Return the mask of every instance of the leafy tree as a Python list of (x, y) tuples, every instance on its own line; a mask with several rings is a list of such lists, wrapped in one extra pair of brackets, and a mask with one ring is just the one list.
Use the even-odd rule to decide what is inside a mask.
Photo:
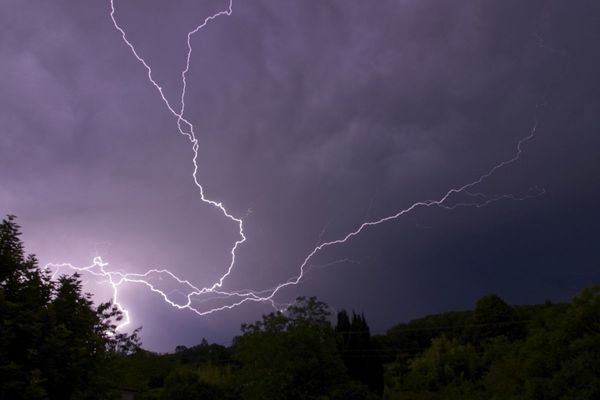
[(533, 321), (530, 333), (517, 355), (522, 360), (521, 365), (524, 392), (532, 398), (591, 399), (600, 397), (600, 286), (595, 286), (589, 289), (585, 289), (575, 296), (567, 308), (563, 309), (551, 307)]
[(438, 314), (431, 315), (413, 320), (407, 323), (398, 324), (391, 328), (385, 335), (374, 338), (383, 351), (382, 354), (386, 355), (384, 362), (390, 363), (395, 361), (407, 365), (410, 360), (429, 347), (433, 339), (443, 335), (450, 339), (454, 338), (458, 339), (463, 338), (464, 334), (465, 328), (470, 322), (473, 311), (457, 311)]
[(448, 339), (443, 336), (432, 341), (432, 346), (419, 357), (414, 359), (409, 366), (409, 372), (406, 377), (404, 383), (408, 389), (430, 391), (438, 391), (443, 388), (450, 385), (455, 387), (466, 386), (471, 382), (478, 378), (479, 368), (479, 357), (474, 347), (470, 345), (462, 345), (455, 339)]
[(108, 302), (94, 307), (90, 296), (82, 294), (78, 275), (70, 277), (64, 276), (55, 282), (51, 280), (48, 272), (40, 269), (34, 256), (26, 256), (20, 238), (20, 229), (13, 216), (8, 216), (0, 225), (0, 399), (99, 399), (109, 397), (111, 389), (110, 363), (117, 355), (133, 351), (138, 345), (136, 331), (131, 335), (116, 332), (116, 324), (122, 317), (120, 311)]
[(520, 321), (516, 310), (495, 294), (491, 294), (483, 297), (478, 300), (467, 329), (465, 333), (468, 340), (474, 343), (480, 343), (484, 340), (503, 335), (512, 340), (522, 337), (524, 333), (522, 321)]
[(441, 337), (433, 340), (431, 347), (409, 362), (407, 368), (400, 368), (396, 362), (388, 370), (385, 397), (389, 399), (519, 399), (526, 400), (549, 399), (600, 399), (600, 285), (584, 290), (568, 304), (547, 304), (536, 306), (520, 307), (518, 312), (529, 317), (526, 330), (520, 323), (520, 331), (510, 328), (511, 324), (497, 323), (501, 321), (513, 321), (514, 315), (511, 309), (497, 298), (487, 297), (480, 301), (474, 314), (480, 323), (468, 328), (473, 335), (464, 335), (477, 341), (473, 344), (462, 343), (458, 340)]
[(383, 393), (383, 366), (376, 343), (371, 338), (370, 333), (370, 329), (363, 314), (353, 313), (351, 320), (346, 311), (343, 310), (338, 313), (337, 318), (336, 332), (338, 333), (340, 342), (338, 346), (345, 364), (348, 370), (350, 378), (363, 383), (372, 391), (379, 394)]
[(271, 399), (318, 399), (348, 381), (343, 363), (336, 349), (336, 335), (328, 320), (329, 312), (326, 305), (313, 298), (300, 297), (294, 306), (289, 307), (286, 313), (278, 312), (263, 316), (262, 320), (254, 323), (242, 325), (242, 336), (235, 339), (234, 354), (241, 366), (238, 376), (242, 398), (266, 400)]

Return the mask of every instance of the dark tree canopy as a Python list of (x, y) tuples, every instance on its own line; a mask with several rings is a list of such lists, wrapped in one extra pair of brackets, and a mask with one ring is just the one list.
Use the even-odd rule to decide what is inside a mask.
[(109, 399), (118, 394), (116, 389), (127, 389), (140, 400), (238, 400), (305, 400), (510, 399), (600, 399), (600, 285), (585, 289), (568, 303), (512, 306), (496, 295), (487, 295), (478, 300), (473, 310), (438, 314), (396, 325), (384, 335), (372, 337), (364, 314), (338, 312), (336, 327), (331, 326), (329, 306), (313, 297), (301, 297), (284, 311), (264, 315), (260, 321), (242, 325), (240, 334), (229, 347), (210, 343), (204, 338), (195, 347), (177, 346), (174, 354), (157, 354), (138, 349), (136, 332), (130, 336), (116, 331), (116, 324), (122, 315), (114, 305), (106, 302), (95, 307), (90, 296), (83, 293), (78, 275), (50, 279), (49, 272), (39, 268), (35, 257), (26, 255), (15, 218), (9, 215), (0, 225), (0, 399), (59, 400)]
[(345, 310), (338, 312), (336, 330), (339, 336), (339, 349), (348, 371), (349, 376), (355, 380), (364, 383), (373, 392), (381, 394), (383, 391), (383, 366), (376, 343), (372, 339), (370, 333), (370, 329), (363, 314), (357, 314), (353, 312), (351, 320)]
[[(486, 296), (479, 300), (473, 310), (433, 315), (398, 325), (382, 336), (372, 337), (364, 315), (339, 311), (335, 329), (331, 325), (327, 306), (313, 298), (300, 298), (296, 304), (285, 311), (272, 313), (253, 323), (242, 325), (242, 334), (231, 347), (209, 344), (205, 339), (198, 345), (187, 348), (180, 346), (174, 354), (159, 355), (141, 351), (126, 358), (129, 365), (124, 375), (138, 378), (131, 386), (139, 388), (140, 399), (167, 400), (181, 398), (200, 398), (224, 400), (243, 399), (299, 399), (342, 400), (470, 399), (600, 399), (600, 288), (593, 287), (583, 291), (569, 303), (510, 306), (497, 296)], [(514, 336), (512, 326), (519, 326), (520, 333)]]
[(300, 297), (285, 313), (279, 312), (267, 315), (260, 321), (242, 326), (243, 335), (237, 339), (234, 348), (235, 357), (241, 364), (239, 375), (242, 398), (262, 400), (271, 399), (336, 399), (367, 398), (368, 390), (360, 384), (351, 382), (347, 374), (345, 366), (337, 348), (337, 336), (329, 320), (329, 311), (327, 306), (313, 297), (309, 298)]
[(119, 354), (129, 353), (138, 346), (136, 333), (129, 335), (117, 332), (115, 323), (122, 318), (120, 311), (108, 302), (95, 307), (89, 295), (83, 293), (78, 275), (60, 277), (57, 281), (50, 280), (49, 272), (40, 269), (34, 256), (26, 256), (20, 237), (20, 228), (13, 216), (7, 216), (0, 225), (0, 399), (98, 399), (107, 398), (114, 387), (110, 374), (110, 361)]
[[(443, 333), (434, 339), (421, 353), (406, 359), (400, 357), (388, 367), (386, 378), (386, 399), (514, 399), (532, 400), (543, 399), (600, 399), (600, 286), (581, 291), (569, 304), (551, 304), (511, 307), (496, 295), (485, 296), (477, 302), (475, 310), (466, 315), (455, 314), (464, 324), (450, 324), (449, 337)], [(462, 334), (456, 329), (462, 325)], [(414, 328), (415, 333), (424, 328)]]
[(523, 335), (523, 327), (516, 310), (495, 294), (484, 296), (478, 300), (469, 322), (469, 328), (466, 332), (469, 340), (475, 343), (479, 343), (487, 339), (503, 335), (511, 339), (515, 339)]

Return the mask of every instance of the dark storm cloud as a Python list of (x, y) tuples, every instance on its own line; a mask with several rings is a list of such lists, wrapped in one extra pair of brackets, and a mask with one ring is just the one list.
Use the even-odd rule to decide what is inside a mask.
[[(538, 136), (526, 145), (522, 159), (479, 188), (489, 193), (520, 192), (536, 185), (547, 188), (546, 196), (523, 202), (500, 202), (483, 209), (421, 210), (392, 223), (369, 230), (346, 245), (328, 250), (313, 260), (316, 265), (347, 257), (359, 262), (312, 269), (302, 285), (282, 293), (280, 300), (287, 301), (297, 294), (317, 294), (335, 307), (363, 309), (377, 330), (422, 313), (469, 306), (480, 294), (495, 291), (514, 302), (538, 301), (545, 297), (562, 299), (599, 278), (593, 244), (598, 238), (599, 167), (597, 160), (599, 113), (598, 88), (600, 13), (595, 2), (444, 2), (440, 1), (302, 2), (234, 2), (234, 15), (217, 19), (192, 38), (193, 52), (186, 101), (186, 117), (195, 124), (200, 143), (199, 177), (210, 197), (224, 202), (235, 215), (245, 216), (249, 240), (239, 252), (239, 262), (227, 288), (267, 288), (298, 273), (298, 265), (319, 239), (335, 239), (365, 219), (386, 216), (419, 200), (439, 197), (449, 188), (475, 179), (497, 162), (512, 157), (518, 139), (528, 134), (537, 118)], [(50, 3), (3, 1), (0, 17), (0, 151), (0, 203), (4, 211), (19, 214), (29, 248), (44, 261), (69, 261), (85, 265), (98, 251), (116, 269), (141, 272), (152, 266), (168, 267), (203, 287), (223, 273), (237, 230), (213, 210), (202, 205), (191, 179), (191, 149), (137, 63), (110, 22), (108, 0), (82, 4), (66, 1)], [(148, 59), (169, 100), (177, 106), (188, 31), (227, 2), (172, 2), (116, 0), (117, 18), (140, 53)], [(134, 285), (123, 290), (124, 301), (134, 316), (133, 325), (145, 324), (144, 340), (149, 347), (166, 350), (178, 343), (196, 343), (201, 335), (226, 342), (241, 322), (269, 309), (254, 304), (204, 319), (170, 309), (157, 297)]]

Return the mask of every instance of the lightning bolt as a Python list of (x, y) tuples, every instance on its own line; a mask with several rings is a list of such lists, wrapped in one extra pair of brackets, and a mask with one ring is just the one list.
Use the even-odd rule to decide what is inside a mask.
[(87, 273), (99, 278), (103, 278), (98, 283), (108, 283), (112, 289), (112, 302), (122, 314), (123, 318), (121, 323), (116, 327), (117, 331), (126, 326), (130, 323), (129, 311), (120, 304), (118, 287), (124, 282), (122, 280), (124, 276), (121, 272), (111, 272), (106, 270), (105, 267), (109, 264), (104, 262), (100, 257), (95, 257), (91, 265), (84, 267), (76, 267), (69, 263), (62, 263), (58, 264), (52, 263), (46, 264), (44, 268), (52, 272), (51, 279), (55, 280), (57, 276), (64, 267), (78, 272)]
[[(140, 284), (162, 297), (165, 302), (176, 309), (186, 309), (201, 316), (237, 307), (246, 302), (269, 302), (275, 309), (280, 308), (274, 298), (282, 289), (299, 284), (309, 269), (347, 262), (357, 262), (349, 259), (342, 259), (320, 266), (311, 265), (312, 258), (324, 249), (344, 244), (367, 229), (401, 218), (419, 208), (437, 207), (450, 210), (462, 207), (482, 207), (501, 200), (524, 200), (545, 194), (544, 189), (534, 187), (521, 194), (486, 194), (472, 190), (501, 170), (517, 162), (521, 157), (524, 145), (535, 137), (538, 125), (537, 117), (528, 135), (518, 140), (513, 156), (494, 165), (477, 178), (467, 183), (450, 188), (436, 199), (419, 201), (390, 215), (377, 219), (364, 221), (353, 230), (333, 240), (321, 241), (325, 228), (319, 237), (319, 243), (308, 253), (298, 268), (298, 274), (286, 281), (269, 288), (260, 290), (246, 289), (234, 291), (222, 291), (223, 284), (235, 267), (237, 249), (246, 241), (242, 218), (237, 217), (228, 211), (222, 202), (206, 197), (204, 189), (198, 179), (198, 158), (199, 146), (193, 124), (185, 118), (185, 101), (187, 85), (187, 75), (190, 69), (192, 52), (192, 37), (214, 20), (223, 16), (231, 16), (233, 12), (233, 0), (229, 0), (226, 9), (209, 16), (187, 34), (187, 51), (185, 69), (181, 72), (182, 88), (179, 108), (171, 104), (165, 95), (162, 86), (154, 79), (152, 68), (131, 43), (116, 17), (115, 0), (110, 0), (110, 18), (115, 28), (120, 34), (123, 41), (140, 64), (145, 68), (148, 80), (158, 92), (167, 109), (176, 119), (177, 128), (180, 134), (188, 138), (192, 146), (193, 154), (193, 181), (198, 189), (201, 201), (219, 210), (222, 215), (238, 227), (238, 238), (230, 249), (230, 262), (225, 271), (216, 282), (209, 286), (201, 288), (165, 269), (151, 269), (141, 274), (107, 270), (108, 264), (99, 257), (94, 258), (91, 266), (78, 267), (68, 263), (56, 264), (47, 264), (45, 268), (52, 269), (54, 278), (61, 270), (66, 269), (83, 273), (88, 273), (111, 286), (113, 303), (124, 313), (123, 322), (118, 326), (118, 330), (131, 323), (129, 314), (119, 301), (119, 288), (125, 284)], [(201, 308), (205, 303), (227, 300), (227, 304), (218, 306)], [(464, 196), (467, 200), (453, 200), (460, 196)], [(175, 295), (186, 300), (182, 301), (174, 300)], [(171, 289), (163, 288), (166, 281)]]

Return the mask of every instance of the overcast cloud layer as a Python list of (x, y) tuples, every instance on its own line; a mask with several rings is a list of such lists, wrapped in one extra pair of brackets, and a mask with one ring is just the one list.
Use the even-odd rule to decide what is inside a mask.
[[(538, 122), (536, 137), (525, 145), (522, 158), (477, 189), (487, 193), (523, 193), (533, 187), (545, 188), (545, 195), (525, 201), (501, 201), (484, 208), (420, 209), (398, 220), (369, 230), (345, 244), (320, 253), (302, 284), (278, 294), (277, 301), (286, 302), (298, 295), (316, 295), (334, 307), (364, 311), (375, 333), (422, 314), (470, 307), (479, 296), (494, 291), (512, 303), (564, 300), (583, 287), (599, 281), (600, 175), (600, 53), (600, 5), (595, 1), (499, 1), (493, 2), (401, 1), (306, 1), (234, 1), (233, 16), (218, 18), (192, 38), (193, 53), (186, 100), (186, 118), (195, 124), (200, 144), (198, 177), (210, 197), (224, 203), (233, 214), (244, 217), (248, 240), (238, 253), (239, 261), (226, 289), (267, 288), (296, 275), (303, 259), (317, 242), (338, 238), (364, 221), (389, 215), (419, 200), (438, 198), (450, 188), (474, 180), (499, 161), (513, 157), (516, 144)], [(189, 141), (178, 133), (176, 123), (109, 19), (110, 2), (0, 0), (0, 212), (18, 215), (28, 250), (37, 254), (41, 261), (90, 265), (92, 257), (100, 254), (112, 269), (141, 273), (152, 267), (167, 267), (200, 286), (210, 285), (225, 271), (237, 227), (201, 201), (192, 180), (192, 153)], [(115, 0), (117, 19), (143, 57), (150, 63), (169, 100), (178, 105), (188, 32), (209, 15), (228, 6), (226, 0), (195, 1)], [(167, 351), (179, 344), (196, 344), (203, 338), (227, 344), (244, 321), (252, 321), (271, 309), (266, 305), (252, 304), (207, 317), (172, 309), (143, 287), (123, 286), (123, 304), (132, 312), (132, 326), (142, 325), (145, 348)], [(103, 287), (86, 281), (99, 296), (109, 294)], [(339, 259), (351, 260), (326, 267), (318, 267)]]

